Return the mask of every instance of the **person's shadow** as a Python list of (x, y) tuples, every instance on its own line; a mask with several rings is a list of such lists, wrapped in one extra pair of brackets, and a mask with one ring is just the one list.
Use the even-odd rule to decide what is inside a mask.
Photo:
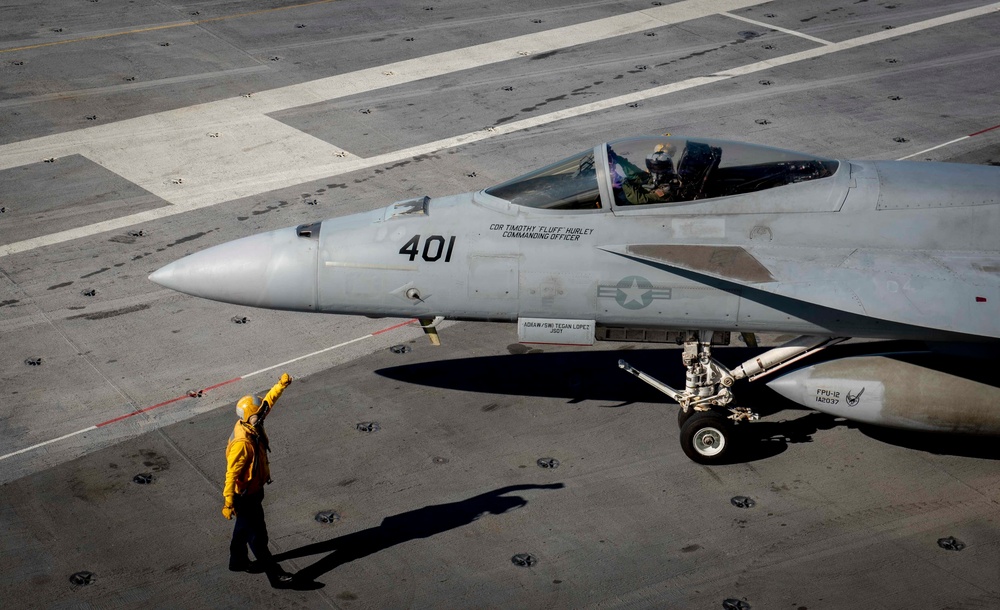
[(385, 518), (379, 526), (347, 534), (322, 542), (314, 543), (276, 555), (272, 558), (276, 562), (326, 553), (327, 555), (296, 573), (290, 586), (293, 589), (315, 589), (321, 587), (323, 583), (316, 583), (315, 579), (339, 566), (407, 541), (428, 537), (469, 524), (486, 514), (498, 515), (525, 506), (528, 502), (522, 497), (504, 495), (517, 491), (536, 489), (561, 489), (565, 485), (561, 483), (543, 485), (527, 484), (504, 487), (457, 502), (428, 506)]

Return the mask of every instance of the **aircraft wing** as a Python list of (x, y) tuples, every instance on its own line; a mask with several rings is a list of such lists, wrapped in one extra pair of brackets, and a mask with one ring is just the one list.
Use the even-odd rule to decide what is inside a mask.
[(1000, 338), (1000, 318), (996, 309), (1000, 300), (1000, 258), (991, 253), (905, 251), (790, 247), (753, 247), (718, 245), (633, 244), (618, 246), (603, 246), (603, 250), (662, 268), (687, 271), (689, 275), (709, 277), (742, 287), (747, 287), (804, 302), (887, 321), (984, 337)]

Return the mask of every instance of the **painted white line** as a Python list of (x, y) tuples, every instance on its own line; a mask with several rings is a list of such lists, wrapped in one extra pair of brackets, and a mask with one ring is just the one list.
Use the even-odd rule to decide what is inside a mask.
[(283, 367), (295, 362), (305, 359), (340, 348), (374, 337), (373, 333), (363, 336), (301, 356), (240, 376), (244, 379), (273, 370), (277, 368)]
[[(444, 52), (373, 68), (267, 91), (254, 95), (255, 103), (266, 107), (265, 112), (273, 112), (306, 104), (348, 96), (376, 89), (485, 66), (522, 57), (525, 53), (534, 55), (644, 31), (715, 15), (720, 13), (765, 4), (772, 0), (682, 0), (668, 5), (649, 7), (639, 11)], [(392, 76), (386, 77), (385, 72), (391, 72)]]
[(152, 89), (167, 85), (197, 82), (207, 80), (217, 80), (268, 71), (270, 66), (258, 65), (250, 66), (219, 71), (198, 73), (185, 76), (169, 77), (156, 80), (82, 89), (63, 91), (56, 93), (40, 94), (22, 98), (16, 98), (0, 101), (0, 108), (9, 108), (35, 104), (44, 102), (71, 99), (77, 99), (87, 96), (93, 96)]
[(945, 147), (946, 146), (974, 137), (1000, 129), (1000, 123), (987, 128), (982, 129), (973, 133), (927, 149), (902, 157), (896, 160), (903, 160)]
[(91, 426), (62, 436), (57, 438), (51, 439), (23, 449), (0, 456), (0, 461), (24, 453), (55, 443), (92, 430), (97, 430), (97, 426)]
[(898, 27), (812, 49), (777, 57), (718, 73), (724, 75), (739, 76), (822, 56), (833, 53), (901, 37), (911, 34), (1000, 11), (1000, 2), (946, 15), (935, 18)]
[(799, 32), (771, 24), (754, 20), (727, 12), (723, 12), (719, 14), (732, 18), (769, 29), (778, 31), (799, 37), (825, 45), (830, 45), (834, 43)]
[[(202, 193), (189, 196), (184, 204), (161, 208), (15, 243), (0, 246), (1, 257), (96, 234), (209, 206), (237, 198), (378, 166), (554, 122), (766, 70), (785, 65), (903, 36), (936, 27), (1000, 11), (1000, 2), (856, 38), (729, 69), (712, 75), (694, 78), (522, 120), (365, 159), (353, 156), (323, 160), (310, 160), (298, 166), (278, 161), (268, 155), (281, 155), (280, 151), (267, 147), (266, 158), (254, 167), (263, 168), (273, 165), (286, 168), (277, 174), (264, 169), (261, 174), (249, 176), (240, 171), (227, 182), (204, 185)], [(155, 131), (156, 137), (167, 137), (175, 126), (172, 118), (164, 114), (152, 116), (162, 121)], [(212, 112), (220, 115), (235, 111), (227, 106), (241, 100), (227, 100), (212, 106)], [(689, 15), (694, 4), (681, 2), (664, 8), (687, 6)], [(584, 32), (572, 42), (579, 44), (589, 41)], [(10, 145), (0, 148), (0, 164), (3, 164), (4, 154)], [(210, 166), (216, 159), (206, 158), (197, 161)], [(79, 132), (71, 132), (60, 137), (80, 138)], [(118, 136), (112, 133), (106, 136), (119, 146)], [(233, 162), (241, 162), (246, 155), (234, 155)], [(299, 99), (301, 105), (319, 100), (314, 99)], [(42, 158), (38, 148), (33, 148), (35, 159)], [(183, 110), (197, 115), (194, 107)], [(225, 168), (217, 169), (215, 175), (221, 175)], [(126, 144), (120, 144), (125, 151), (129, 148)]]
[[(230, 380), (207, 387), (202, 391), (207, 391), (288, 365), (309, 358), (334, 350), (348, 346), (412, 324), (416, 320), (408, 319), (407, 320), (354, 339), (347, 341), (288, 360), (235, 378)], [(52, 439), (0, 456), (0, 462), (6, 459), (91, 431), (97, 430), (102, 427), (116, 423), (147, 412), (179, 401), (188, 397), (183, 395), (162, 402), (156, 405), (137, 410), (92, 426)]]
[(79, 227), (8, 244), (0, 247), (0, 258), (13, 254), (29, 251), (42, 247), (61, 243), (127, 227), (183, 213), (188, 210), (174, 206), (167, 206), (160, 208)]
[[(771, 0), (682, 0), (672, 4), (453, 50), (256, 93), (246, 97), (232, 98), (30, 140), (0, 147), (0, 169), (35, 163), (46, 158), (80, 154), (102, 163), (102, 158), (121, 159), (123, 166), (114, 171), (172, 203), (187, 204), (193, 188), (167, 189), (180, 166), (194, 183), (209, 186), (219, 183), (196, 177), (204, 166), (224, 165), (212, 154), (218, 142), (203, 138), (205, 131), (229, 133), (242, 122), (258, 120), (263, 115), (461, 71), (626, 35), (765, 3)], [(265, 137), (259, 137), (238, 159), (225, 164), (226, 170), (218, 173), (240, 175), (241, 166), (257, 156), (265, 161), (278, 152)], [(125, 154), (139, 146), (146, 146), (139, 164), (136, 156)]]
[(969, 138), (972, 137), (967, 135), (933, 147), (896, 159), (899, 161), (905, 160), (931, 151), (936, 150)]

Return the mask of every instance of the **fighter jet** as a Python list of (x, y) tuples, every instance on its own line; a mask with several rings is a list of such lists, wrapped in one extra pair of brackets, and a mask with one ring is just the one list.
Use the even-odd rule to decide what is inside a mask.
[[(987, 434), (1000, 434), (1000, 389), (995, 382), (967, 373), (958, 354), (949, 367), (931, 366), (912, 354), (875, 354), (827, 360), (803, 368), (801, 360), (850, 337), (920, 340), (932, 350), (957, 355), (956, 347), (975, 344), (995, 355), (1000, 335), (1000, 168), (945, 163), (837, 160), (752, 144), (693, 137), (659, 136), (614, 140), (482, 191), (452, 196), (414, 198), (369, 212), (254, 235), (200, 251), (155, 271), (150, 281), (198, 297), (249, 306), (296, 311), (416, 318), (434, 340), (442, 319), (516, 322), (521, 342), (592, 345), (595, 338), (681, 342), (686, 385), (677, 390), (620, 360), (619, 365), (679, 403), (680, 440), (685, 453), (699, 464), (731, 460), (737, 448), (735, 426), (757, 418), (755, 411), (736, 400), (735, 382), (771, 375), (770, 388), (803, 406), (849, 420), (908, 429)], [(712, 347), (733, 333), (790, 332), (800, 337), (729, 369), (712, 356)]]

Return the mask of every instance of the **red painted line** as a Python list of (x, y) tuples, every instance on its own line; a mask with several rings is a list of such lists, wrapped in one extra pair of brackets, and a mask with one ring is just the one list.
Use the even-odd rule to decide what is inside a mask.
[[(162, 407), (190, 397), (189, 395), (183, 395), (134, 412), (129, 413), (118, 417), (95, 425), (95, 428), (103, 427)], [(416, 321), (416, 319), (411, 319), (372, 333), (371, 337), (388, 332), (410, 324)], [(225, 385), (239, 381), (244, 377), (237, 377), (205, 388), (200, 392), (207, 392)]]
[[(107, 421), (94, 425), (98, 428), (106, 426), (140, 414), (145, 413), (181, 400), (190, 397), (189, 395), (183, 395), (140, 410), (129, 413)], [(213, 385), (203, 389), (202, 392), (206, 392), (224, 385), (241, 380), (243, 378), (239, 377)]]
[(371, 333), (372, 336), (376, 336), (399, 328), (410, 324), (417, 321), (417, 319), (411, 319), (406, 321), (392, 326), (375, 332)]
[[(193, 396), (187, 394), (174, 398), (140, 410), (128, 413), (123, 415), (61, 437), (44, 442), (6, 455), (0, 456), (0, 460), (8, 458), (82, 433), (128, 419), (137, 415), (163, 407)], [(295, 361), (328, 351), (344, 345), (350, 344), (412, 324), (417, 319), (410, 319), (400, 323), (339, 345), (327, 348), (298, 358), (290, 362)], [(198, 394), (204, 393), (228, 384), (240, 381), (247, 377), (271, 369), (263, 369), (255, 373), (251, 373), (203, 388)]]
[(225, 381), (205, 388), (201, 391), (206, 392), (212, 390), (227, 384), (242, 380), (242, 377), (238, 377), (227, 381)]
[(971, 134), (969, 134), (969, 137), (971, 137), (985, 133), (996, 129), (1000, 128), (1000, 124), (994, 126)]
[(95, 425), (95, 427), (99, 428), (134, 416), (143, 413), (165, 406), (183, 399), (188, 398), (188, 395), (177, 397), (150, 407), (121, 416)]

